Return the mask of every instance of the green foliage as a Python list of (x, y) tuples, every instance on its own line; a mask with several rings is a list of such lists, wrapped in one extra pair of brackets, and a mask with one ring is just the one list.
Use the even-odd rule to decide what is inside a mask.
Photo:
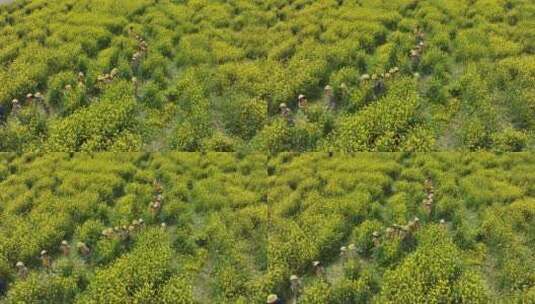
[[(22, 1), (2, 7), (0, 15), (0, 66), (0, 104), (11, 119), (11, 100), (16, 98), (24, 103), (26, 94), (42, 91), (50, 111), (43, 114), (40, 129), (9, 122), (0, 126), (0, 151), (38, 151), (44, 148), (51, 151), (130, 151), (172, 149), (187, 151), (388, 151), (477, 150), (481, 149), (507, 151), (528, 150), (533, 146), (533, 54), (535, 49), (532, 12), (534, 4), (528, 1), (480, 1), (473, 3), (457, 0), (445, 2), (301, 1), (287, 3), (275, 0), (254, 3), (242, 1), (118, 1), (63, 0), (52, 3)], [(112, 110), (102, 105), (108, 87), (123, 82), (132, 82), (128, 106), (123, 97), (112, 100), (129, 116), (114, 119), (80, 118)], [(283, 131), (279, 117), (279, 106), (285, 102), (292, 110), (296, 124)], [(336, 101), (336, 111), (327, 111), (324, 89), (329, 84)], [(307, 95), (309, 110), (298, 114), (297, 98), (301, 93)], [(360, 81), (364, 74), (380, 76), (385, 73), (385, 86), (377, 85), (378, 80)], [(408, 56), (420, 40), (424, 42), (417, 61)], [(99, 130), (78, 130), (91, 123), (85, 120), (99, 120)], [(122, 119), (139, 122), (143, 130), (116, 122)], [(97, 133), (94, 139), (84, 133)]]

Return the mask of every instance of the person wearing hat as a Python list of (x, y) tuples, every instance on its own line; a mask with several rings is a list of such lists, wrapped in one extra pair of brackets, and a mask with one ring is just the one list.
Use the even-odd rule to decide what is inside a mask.
[(410, 55), (411, 63), (413, 68), (416, 69), (419, 63), (420, 59), (420, 52), (417, 50), (419, 49), (413, 49), (410, 51)]
[(418, 230), (419, 226), (419, 218), (415, 217), (413, 220), (410, 220), (407, 226), (409, 232), (412, 233), (416, 232)]
[(372, 234), (372, 238), (374, 246), (375, 247), (379, 247), (380, 245), (380, 235), (378, 231), (374, 231)]
[(84, 73), (80, 71), (78, 74), (77, 82), (78, 80), (78, 86), (81, 87), (85, 86), (85, 75)]
[(34, 97), (34, 94), (30, 93), (29, 92), (26, 96), (26, 103), (27, 105), (31, 105), (33, 101)]
[(294, 274), (295, 275), (291, 275), (290, 280), (290, 286), (292, 299), (292, 303), (295, 304), (300, 296), (302, 292), (302, 286), (301, 281), (298, 276)]
[(377, 97), (385, 92), (386, 88), (384, 80), (384, 74), (381, 74), (378, 78), (376, 75), (374, 82), (373, 89), (374, 93), (376, 96)]
[(12, 112), (13, 114), (17, 114), (21, 109), (21, 106), (18, 99), (13, 99), (12, 102)]
[(322, 279), (325, 279), (325, 271), (320, 261), (313, 261), (313, 269), (316, 276)]
[(283, 304), (282, 300), (275, 294), (270, 294), (267, 298), (266, 304)]
[(70, 252), (70, 247), (69, 243), (65, 240), (64, 240), (61, 242), (60, 249), (62, 252), (63, 256), (69, 256)]
[(286, 119), (287, 119), (289, 123), (291, 120), (291, 109), (285, 104), (287, 103), (281, 103), (279, 107), (281, 116)]
[(86, 257), (90, 255), (90, 250), (88, 246), (84, 243), (82, 242), (78, 242), (77, 244), (77, 248), (80, 254), (84, 257)]
[(34, 95), (35, 99), (40, 103), (42, 103), (44, 101), (44, 97), (41, 92), (36, 92)]
[(40, 254), (40, 258), (42, 262), (42, 266), (47, 269), (51, 267), (51, 259), (47, 251), (46, 250), (42, 250)]
[(440, 219), (440, 223), (439, 221), (441, 227), (444, 229), (447, 229), (447, 224), (445, 220), (446, 219)]
[(368, 82), (370, 79), (370, 75), (368, 74), (364, 74), (360, 77), (360, 81), (364, 83)]
[(298, 108), (302, 111), (306, 111), (306, 110), (308, 106), (308, 101), (305, 95), (302, 94), (298, 96)]
[(332, 111), (336, 110), (337, 104), (336, 105), (336, 100), (334, 95), (332, 86), (328, 85), (324, 88), (324, 97), (327, 108), (328, 109)]
[(23, 279), (27, 278), (29, 272), (28, 269), (23, 262), (20, 261), (16, 263), (16, 265), (18, 272), (18, 276)]
[(125, 225), (123, 225), (119, 230), (119, 237), (121, 241), (125, 241), (129, 239), (130, 236), (129, 233), (128, 227)]

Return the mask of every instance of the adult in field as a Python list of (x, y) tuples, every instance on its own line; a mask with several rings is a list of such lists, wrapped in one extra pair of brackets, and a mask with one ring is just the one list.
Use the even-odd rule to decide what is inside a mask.
[(290, 124), (294, 123), (293, 122), (293, 120), (291, 116), (292, 112), (290, 108), (284, 103), (281, 103), (279, 107), (280, 111), (280, 115)]
[(298, 106), (299, 110), (303, 111), (307, 111), (306, 110), (308, 106), (308, 101), (306, 97), (306, 96), (301, 94), (298, 98)]
[(336, 100), (334, 95), (332, 86), (328, 85), (324, 88), (324, 97), (327, 108), (332, 111), (336, 110), (337, 104), (336, 105)]
[(16, 115), (21, 109), (21, 105), (18, 99), (13, 99), (12, 102), (12, 114)]
[(70, 247), (69, 243), (65, 240), (64, 239), (61, 243), (60, 248), (61, 251), (64, 256), (68, 256), (70, 253)]
[(290, 278), (290, 285), (292, 297), (292, 303), (295, 304), (296, 304), (298, 299), (302, 292), (302, 285), (301, 281), (297, 275), (292, 275)]
[(27, 278), (28, 274), (29, 274), (29, 270), (28, 269), (23, 262), (20, 261), (16, 263), (17, 270), (18, 274), (19, 277), (23, 279)]
[(42, 250), (40, 254), (40, 258), (42, 263), (42, 265), (45, 269), (49, 269), (51, 266), (51, 258), (47, 251), (46, 250)]

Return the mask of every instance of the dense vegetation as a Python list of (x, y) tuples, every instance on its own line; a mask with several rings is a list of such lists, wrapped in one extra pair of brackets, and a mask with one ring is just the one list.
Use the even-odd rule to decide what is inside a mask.
[[(118, 154), (0, 154), (0, 303), (264, 303), (270, 293), (289, 301), (293, 296), (290, 275), (298, 275), (298, 303), (489, 303), (535, 303), (535, 156), (527, 154), (377, 154), (335, 155), (330, 158), (328, 153), (280, 154), (268, 160), (265, 156), (222, 153)], [(313, 266), (313, 261), (320, 261), (322, 269)]]
[[(477, 153), (466, 156), (459, 154), (376, 154), (336, 155), (330, 159), (326, 153), (282, 154), (270, 160), (268, 171), (270, 175), (268, 197), (270, 222), (269, 229), (268, 269), (274, 285), (272, 292), (283, 298), (290, 299), (293, 295), (289, 279), (292, 274), (299, 276), (299, 303), (535, 303), (535, 156), (527, 154), (498, 155)], [(317, 260), (323, 265), (319, 273), (312, 263)], [(428, 206), (429, 193), (434, 193)]]
[[(11, 304), (18, 303), (222, 303), (257, 303), (264, 298), (266, 259), (266, 158), (261, 155), (244, 156), (229, 154), (178, 154), (160, 155), (99, 153), (95, 155), (48, 154), (44, 156), (32, 155), (0, 155), (0, 285), (9, 283), (7, 295), (0, 295), (0, 303)], [(159, 209), (155, 212), (151, 207), (158, 194), (164, 195)], [(62, 240), (66, 240), (70, 250), (64, 255)], [(47, 249), (48, 265), (39, 253)], [(22, 271), (14, 266), (20, 261), (25, 265)], [(78, 245), (83, 242), (88, 252)]]
[[(491, 149), (504, 151), (530, 149), (534, 146), (535, 114), (535, 18), (535, 4), (529, 0), (458, 0), (438, 1), (394, 0), (388, 1), (366, 0), (351, 1), (335, 0), (256, 1), (246, 0), (215, 1), (201, 0), (18, 0), (6, 6), (0, 6), (0, 151), (148, 151), (168, 149), (188, 151), (309, 151), (314, 150), (419, 151), (457, 149)], [(326, 109), (324, 88), (327, 84), (332, 87), (334, 107)], [(297, 109), (297, 96), (304, 93), (309, 100), (307, 109)], [(289, 117), (281, 117), (278, 106), (285, 102), (292, 111)]]

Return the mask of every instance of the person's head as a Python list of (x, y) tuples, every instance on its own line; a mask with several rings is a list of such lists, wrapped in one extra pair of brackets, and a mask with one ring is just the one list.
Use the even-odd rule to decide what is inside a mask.
[(295, 282), (299, 280), (299, 277), (296, 275), (291, 275), (290, 280), (291, 282)]
[(46, 256), (48, 254), (46, 250), (42, 250), (40, 254), (42, 256)]
[(65, 240), (64, 239), (61, 243), (62, 246), (68, 246), (69, 245), (67, 241)]
[(25, 267), (24, 263), (20, 261), (16, 263), (16, 267), (20, 269), (21, 268)]

